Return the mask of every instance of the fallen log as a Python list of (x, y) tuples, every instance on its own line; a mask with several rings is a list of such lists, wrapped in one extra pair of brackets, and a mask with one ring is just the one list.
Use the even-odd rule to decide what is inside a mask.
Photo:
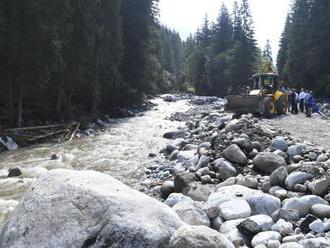
[(76, 127), (73, 132), (72, 132), (68, 141), (66, 142), (67, 144), (71, 142), (74, 137), (80, 126), (80, 124), (79, 122), (76, 126)]

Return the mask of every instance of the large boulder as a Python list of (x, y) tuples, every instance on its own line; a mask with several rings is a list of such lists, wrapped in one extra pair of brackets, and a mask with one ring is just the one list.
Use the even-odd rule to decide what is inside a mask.
[(93, 171), (75, 171), (59, 169), (44, 173), (26, 193), (20, 204), (4, 226), (0, 238), (0, 247), (111, 247), (116, 248), (120, 247), (133, 248), (157, 247), (166, 248), (172, 235), (183, 224), (178, 215), (168, 206), (144, 194), (131, 189), (108, 175)]
[(223, 151), (222, 156), (229, 161), (236, 164), (242, 165), (246, 165), (248, 161), (246, 156), (239, 146), (235, 144), (234, 144), (230, 146)]
[(234, 248), (233, 244), (224, 236), (218, 232), (214, 230), (204, 226), (193, 226), (185, 225), (177, 230), (171, 238), (169, 248), (184, 248), (188, 247), (193, 248)]
[(262, 172), (269, 174), (270, 174), (278, 168), (282, 166), (286, 166), (286, 163), (284, 158), (280, 156), (270, 152), (261, 152), (263, 153), (259, 153), (253, 160), (253, 163), (256, 168)]

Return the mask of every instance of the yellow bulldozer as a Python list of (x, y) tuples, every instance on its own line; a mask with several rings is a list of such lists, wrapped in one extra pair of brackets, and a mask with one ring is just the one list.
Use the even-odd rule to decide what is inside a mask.
[(267, 118), (271, 118), (276, 115), (281, 115), (286, 113), (288, 104), (287, 97), (286, 93), (280, 90), (279, 82), (279, 78), (278, 74), (274, 73), (263, 73), (259, 74), (253, 75), (250, 81), (250, 86), (247, 86), (243, 93), (240, 95), (233, 95), (227, 96), (227, 101), (226, 110), (232, 112), (239, 114), (251, 113), (257, 115), (263, 116)]

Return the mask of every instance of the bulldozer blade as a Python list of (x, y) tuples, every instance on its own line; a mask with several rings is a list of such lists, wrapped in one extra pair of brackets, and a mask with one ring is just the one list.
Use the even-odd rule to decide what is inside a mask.
[(228, 96), (227, 99), (226, 111), (235, 113), (240, 114), (250, 113), (255, 114), (260, 114), (260, 106), (264, 98), (261, 96), (253, 96), (249, 95), (245, 96), (237, 95), (231, 95), (233, 96)]

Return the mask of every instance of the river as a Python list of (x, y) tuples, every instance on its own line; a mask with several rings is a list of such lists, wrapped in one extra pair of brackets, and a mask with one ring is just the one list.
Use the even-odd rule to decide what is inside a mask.
[[(4, 219), (12, 212), (27, 189), (35, 179), (39, 175), (47, 170), (62, 168), (78, 170), (93, 170), (102, 172), (113, 176), (131, 187), (138, 189), (140, 181), (143, 175), (144, 168), (162, 158), (159, 152), (169, 141), (163, 138), (164, 132), (176, 130), (179, 127), (184, 125), (184, 122), (172, 121), (165, 119), (175, 112), (184, 112), (190, 108), (188, 102), (183, 100), (172, 103), (164, 102), (162, 99), (158, 98), (151, 101), (158, 105), (151, 110), (144, 113), (140, 116), (122, 119), (117, 119), (106, 129), (93, 136), (75, 139), (69, 144), (45, 144), (29, 147), (7, 152), (0, 154), (0, 222)], [(19, 167), (23, 173), (20, 177), (12, 178), (7, 178), (8, 168)], [(54, 153), (59, 155), (59, 160), (53, 160), (50, 159)], [(154, 153), (158, 156), (152, 159), (148, 157), (149, 153)]]

